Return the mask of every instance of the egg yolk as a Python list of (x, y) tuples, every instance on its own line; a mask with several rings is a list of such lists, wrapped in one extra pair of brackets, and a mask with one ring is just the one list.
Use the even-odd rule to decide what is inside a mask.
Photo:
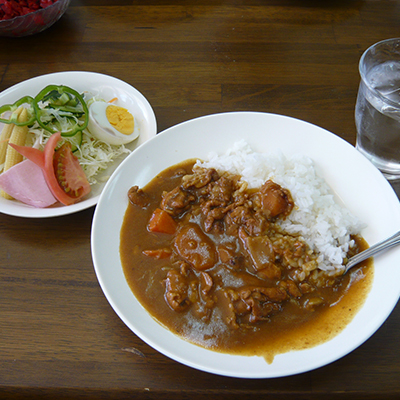
[(106, 116), (111, 125), (117, 130), (123, 134), (128, 135), (132, 134), (134, 130), (134, 119), (131, 113), (126, 109), (115, 105), (111, 105), (106, 108)]

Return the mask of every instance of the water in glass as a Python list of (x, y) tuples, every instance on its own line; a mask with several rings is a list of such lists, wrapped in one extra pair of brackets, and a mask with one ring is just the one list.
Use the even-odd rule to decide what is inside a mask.
[(369, 159), (389, 180), (394, 179), (400, 179), (400, 62), (389, 61), (372, 67), (365, 78), (366, 82), (362, 79), (360, 85), (356, 106), (355, 116), (357, 131), (357, 149)]

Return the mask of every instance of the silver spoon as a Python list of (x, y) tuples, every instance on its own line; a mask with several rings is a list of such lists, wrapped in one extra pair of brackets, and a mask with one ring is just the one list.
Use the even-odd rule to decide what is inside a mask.
[(376, 254), (386, 250), (400, 243), (400, 231), (392, 236), (380, 242), (357, 254), (349, 259), (346, 264), (344, 273), (345, 275), (348, 271), (350, 269), (359, 263), (371, 257)]

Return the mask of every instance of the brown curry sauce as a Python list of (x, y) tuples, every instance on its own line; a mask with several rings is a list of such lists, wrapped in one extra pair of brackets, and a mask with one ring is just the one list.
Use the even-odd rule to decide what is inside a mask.
[[(181, 245), (175, 234), (149, 232), (148, 225), (154, 210), (159, 207), (162, 196), (180, 186), (184, 174), (192, 174), (193, 160), (188, 160), (162, 172), (144, 187), (145, 201), (128, 205), (121, 231), (120, 252), (123, 269), (128, 283), (138, 300), (161, 325), (184, 339), (196, 344), (216, 351), (233, 354), (262, 356), (271, 363), (275, 355), (289, 351), (309, 348), (332, 339), (350, 322), (363, 303), (372, 284), (373, 272), (372, 261), (365, 262), (341, 278), (327, 279), (327, 284), (318, 285), (318, 279), (305, 279), (299, 282), (290, 267), (287, 271), (280, 264), (279, 276), (271, 276), (249, 265), (250, 253), (244, 249), (249, 237), (261, 234), (249, 224), (245, 228), (245, 239), (236, 230), (233, 238), (227, 239), (221, 219), (207, 220), (198, 208), (188, 217), (193, 209), (168, 210), (181, 227), (197, 225), (202, 228), (199, 235), (207, 235), (204, 241), (213, 240), (218, 249), (212, 266), (202, 263), (193, 268), (194, 261), (179, 246), (188, 246), (184, 234)], [(174, 308), (168, 300), (168, 286), (187, 284), (183, 293), (187, 298)], [(286, 293), (282, 302), (272, 296), (272, 301), (265, 302), (265, 289), (253, 292), (249, 288), (274, 285), (280, 297), (283, 288)], [(147, 250), (172, 249), (172, 255), (164, 255), (159, 258), (146, 255)], [(274, 221), (279, 217), (270, 215), (260, 226), (274, 234)], [(355, 237), (357, 253), (368, 246), (362, 238)], [(228, 261), (224, 255), (234, 248), (235, 256)], [(200, 198), (199, 189), (187, 190)], [(268, 311), (259, 310), (260, 305), (269, 305)], [(263, 203), (262, 198), (258, 205), (262, 213)], [(233, 259), (244, 265), (238, 267)], [(247, 195), (251, 198), (253, 192), (247, 191)], [(243, 305), (248, 308), (243, 311)], [(164, 201), (164, 208), (168, 208)]]

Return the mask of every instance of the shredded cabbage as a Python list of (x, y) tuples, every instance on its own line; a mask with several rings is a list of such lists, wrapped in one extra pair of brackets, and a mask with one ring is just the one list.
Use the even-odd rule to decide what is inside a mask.
[[(123, 145), (111, 145), (99, 140), (91, 135), (89, 131), (86, 128), (82, 133), (82, 143), (74, 153), (78, 159), (83, 169), (88, 180), (91, 185), (98, 183), (99, 181), (97, 177), (98, 173), (106, 169), (109, 165), (111, 163), (124, 153), (130, 153), (131, 151)], [(33, 136), (32, 141), (33, 142), (32, 147), (43, 149), (44, 146), (51, 134), (51, 133), (41, 128), (39, 124), (36, 121), (29, 131)], [(66, 136), (64, 140), (70, 140)]]
[(83, 133), (82, 144), (75, 153), (87, 177), (90, 184), (98, 183), (98, 180), (94, 177), (101, 171), (107, 168), (109, 164), (120, 156), (125, 153), (130, 153), (131, 151), (123, 145), (111, 145), (99, 140), (90, 134), (89, 130), (84, 130)]
[[(42, 110), (41, 119), (43, 123), (51, 123), (55, 118), (59, 124), (62, 131), (67, 131), (71, 124), (71, 120), (73, 120), (75, 124), (82, 125), (84, 122), (79, 120), (74, 113), (65, 111), (61, 111), (57, 109), (48, 108)], [(53, 127), (55, 126), (52, 124), (50, 125)]]

